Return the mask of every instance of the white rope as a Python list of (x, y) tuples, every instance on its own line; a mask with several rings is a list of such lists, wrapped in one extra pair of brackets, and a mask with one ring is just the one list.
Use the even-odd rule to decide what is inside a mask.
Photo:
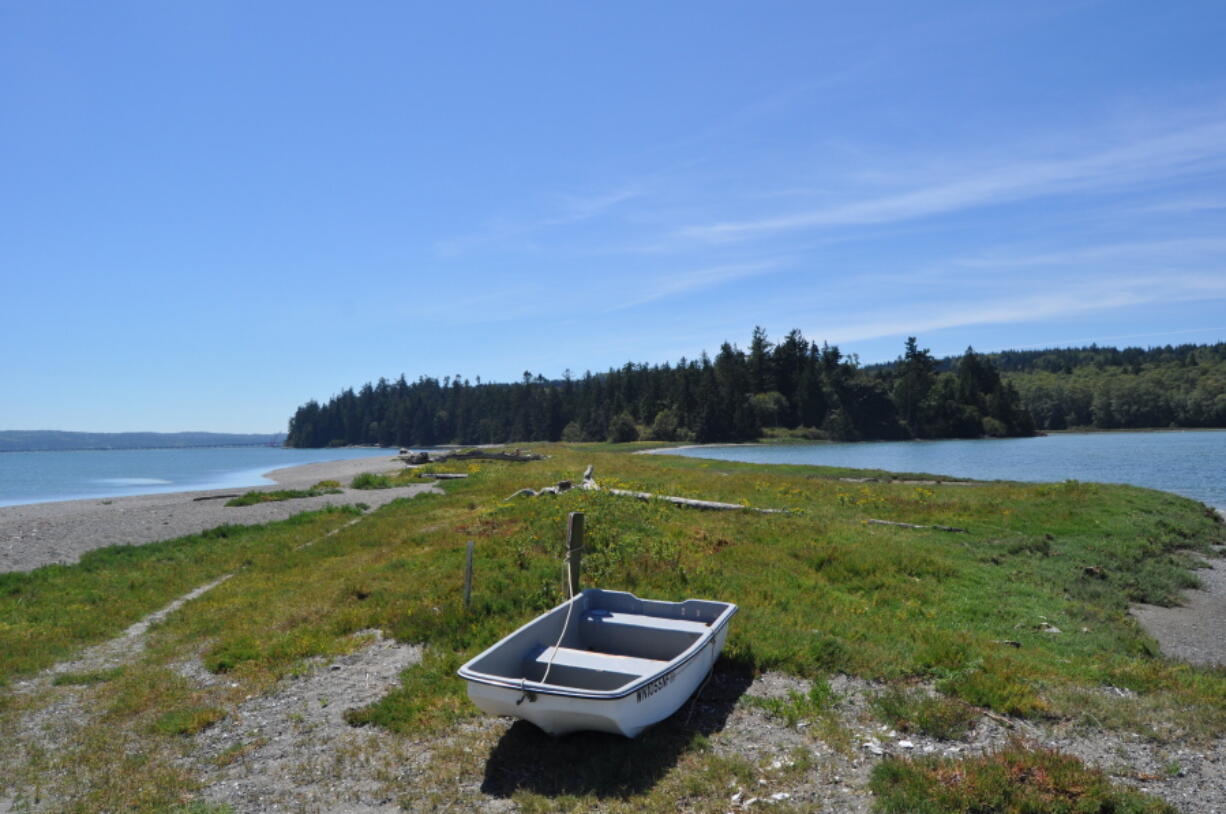
[(569, 551), (564, 561), (567, 565), (566, 579), (568, 588), (569, 597), (567, 611), (561, 630), (559, 637), (551, 651), (545, 672), (540, 683), (546, 683), (551, 670), (559, 648), (566, 634), (574, 605), (574, 599), (573, 584), (570, 578), (569, 569), (571, 563)]

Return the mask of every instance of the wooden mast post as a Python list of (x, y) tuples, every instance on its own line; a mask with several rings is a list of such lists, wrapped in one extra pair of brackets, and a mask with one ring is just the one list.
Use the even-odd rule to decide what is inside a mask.
[(570, 512), (568, 518), (566, 541), (566, 555), (568, 586), (570, 596), (578, 595), (579, 590), (584, 529), (584, 516), (582, 512)]

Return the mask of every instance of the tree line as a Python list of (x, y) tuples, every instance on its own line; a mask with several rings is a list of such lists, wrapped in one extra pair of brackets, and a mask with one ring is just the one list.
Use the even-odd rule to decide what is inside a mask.
[(1187, 345), (1121, 349), (1092, 346), (1088, 348), (999, 353), (989, 358), (1016, 389), (1039, 430), (1058, 430), (1079, 428), (1126, 429), (1169, 427), (1201, 428), (1226, 427), (1226, 342), (1212, 345)]
[(725, 342), (717, 354), (658, 365), (630, 364), (603, 373), (549, 380), (526, 371), (516, 383), (474, 383), (461, 376), (388, 380), (344, 390), (323, 404), (312, 400), (297, 409), (289, 423), (287, 446), (304, 447), (357, 444), (420, 447), (448, 443), (466, 444), (538, 441), (692, 440), (699, 443), (753, 440), (769, 429), (804, 437), (837, 440), (887, 440), (1030, 435), (1036, 429), (1016, 387), (1001, 377), (991, 359), (970, 349), (945, 369), (911, 337), (896, 363), (867, 369), (833, 345), (811, 342), (795, 329), (775, 344), (757, 327), (746, 350)]

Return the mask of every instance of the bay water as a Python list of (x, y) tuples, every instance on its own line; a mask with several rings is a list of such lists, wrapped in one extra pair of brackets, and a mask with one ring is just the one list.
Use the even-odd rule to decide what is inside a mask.
[[(761, 463), (804, 464), (871, 469), (977, 479), (1052, 482), (1071, 480), (1125, 483), (1178, 493), (1226, 511), (1226, 429), (1144, 432), (1061, 433), (1032, 438), (929, 441), (707, 446), (667, 450), (670, 454)], [(291, 449), (268, 447), (223, 447), (211, 448), (0, 453), (0, 506), (39, 502), (197, 490), (252, 487), (271, 483), (263, 474), (278, 468), (342, 459), (390, 456), (394, 450), (365, 448)]]
[(251, 487), (273, 483), (262, 475), (274, 469), (313, 463), (367, 457), (389, 457), (396, 450), (367, 448), (293, 449), (270, 447), (211, 447), (207, 448), (15, 452), (0, 453), (0, 506), (53, 501), (186, 491)]
[(1070, 480), (1131, 484), (1177, 493), (1226, 511), (1226, 430), (1189, 430), (1183, 431), (1061, 433), (1031, 438), (929, 441), (706, 446), (666, 451), (696, 457), (759, 463), (800, 464), (887, 470), (893, 472), (922, 473), (969, 479), (1051, 482)]

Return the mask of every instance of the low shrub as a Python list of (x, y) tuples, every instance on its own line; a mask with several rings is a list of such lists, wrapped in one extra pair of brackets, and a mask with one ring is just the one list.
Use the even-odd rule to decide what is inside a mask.
[(174, 735), (189, 736), (197, 734), (216, 723), (226, 716), (224, 711), (214, 707), (193, 707), (186, 709), (173, 710), (160, 716), (154, 724), (154, 730), (165, 735)]
[(939, 690), (956, 696), (973, 705), (992, 709), (1007, 715), (1035, 718), (1050, 713), (1050, 707), (1037, 692), (1033, 681), (1006, 663), (994, 660), (986, 660), (988, 664), (960, 671), (938, 685)]
[(978, 717), (978, 711), (966, 703), (939, 695), (933, 696), (920, 689), (907, 690), (899, 687), (893, 687), (872, 698), (869, 704), (878, 717), (894, 728), (904, 732), (921, 734), (946, 740), (958, 739), (965, 735)]
[(1086, 767), (1079, 759), (1047, 748), (1031, 748), (1015, 741), (996, 753), (961, 760), (948, 758), (888, 759), (875, 766), (868, 786), (877, 798), (875, 810), (887, 814), (935, 814), (947, 812), (994, 812), (998, 814), (1019, 814), (1037, 812), (1048, 814), (1088, 814), (1092, 812), (1111, 812), (1115, 814), (1175, 814), (1175, 809), (1159, 799), (1111, 783), (1102, 771)]
[[(342, 494), (339, 483), (332, 481), (324, 481), (309, 490), (250, 491), (238, 497), (233, 498), (226, 503), (226, 507), (240, 507), (260, 504), (264, 503), (316, 497), (328, 494)], [(335, 486), (324, 486), (324, 484), (335, 484)]]
[(362, 489), (366, 490), (391, 488), (394, 484), (389, 476), (366, 472), (358, 475), (352, 479), (350, 486), (355, 489)]
[(830, 711), (840, 698), (825, 679), (813, 680), (810, 690), (803, 694), (794, 690), (789, 691), (786, 698), (771, 698), (755, 696), (746, 696), (745, 700), (752, 706), (756, 707), (781, 720), (790, 728), (802, 721), (815, 719)]

